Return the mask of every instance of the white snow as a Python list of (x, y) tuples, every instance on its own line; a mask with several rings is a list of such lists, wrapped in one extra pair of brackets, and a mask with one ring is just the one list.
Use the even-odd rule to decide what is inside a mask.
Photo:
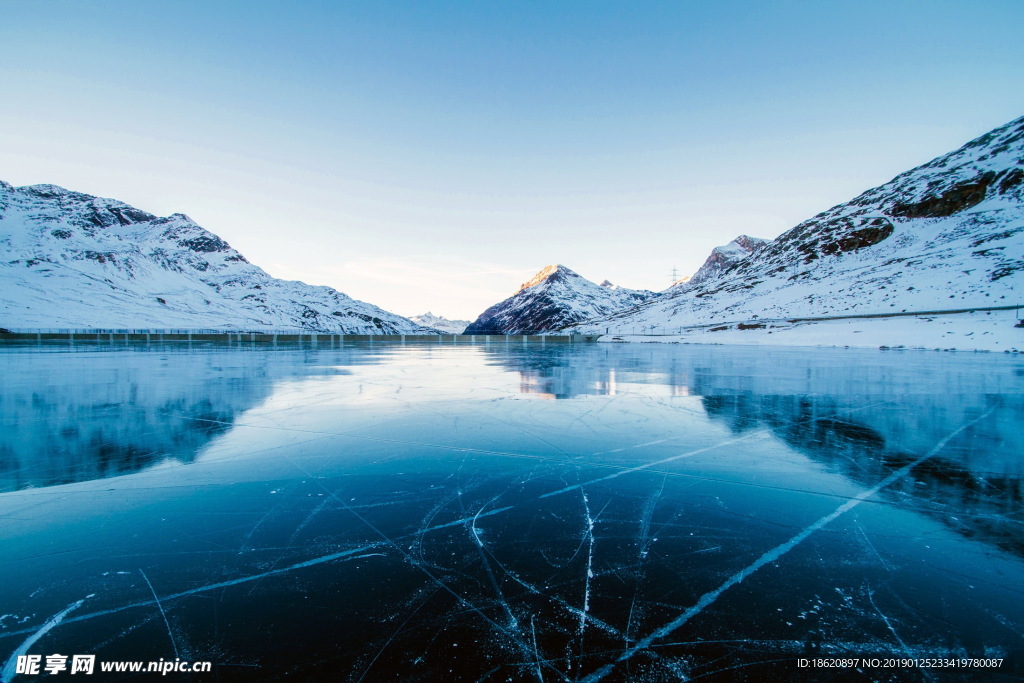
[(692, 343), (713, 344), (892, 348), (1024, 352), (1024, 328), (1014, 327), (1017, 320), (1014, 310), (914, 317), (866, 318), (790, 323), (782, 321), (764, 322), (765, 328), (739, 329), (736, 324), (728, 324), (728, 329), (711, 331), (713, 327), (689, 329), (680, 334), (615, 334), (600, 336), (599, 342), (626, 341), (661, 343)]
[(509, 298), (490, 307), (478, 317), (469, 333), (496, 332), (511, 334), (555, 332), (568, 325), (606, 315), (626, 309), (653, 296), (653, 291), (635, 290), (614, 285), (605, 280), (600, 286), (560, 264), (546, 266)]
[(188, 328), (250, 330), (295, 328), (349, 334), (416, 333), (431, 331), (407, 319), (353, 299), (331, 288), (273, 278), (217, 237), (180, 213), (161, 219), (114, 200), (99, 198), (46, 184), (16, 188), (0, 180), (0, 327), (11, 329), (40, 328)]
[(447, 334), (461, 334), (470, 323), (468, 320), (451, 320), (441, 316), (436, 316), (429, 311), (424, 314), (412, 316), (409, 319), (423, 326), (437, 330)]
[[(849, 315), (876, 315), (1001, 307), (1022, 303), (1024, 287), (1024, 121), (1023, 117), (860, 196), (809, 219), (725, 269), (717, 278), (679, 285), (631, 309), (573, 326), (572, 331), (620, 336), (742, 321)], [(730, 343), (814, 344), (862, 346), (878, 345), (947, 348), (957, 338), (956, 348), (996, 350), (1022, 347), (1011, 319), (1002, 327), (976, 317), (944, 317), (933, 324), (907, 319), (805, 324), (767, 331), (719, 332), (715, 339)], [(711, 337), (706, 332), (684, 334), (688, 342)], [(1008, 316), (994, 314), (992, 320), (1007, 320)]]
[[(793, 318), (897, 314), (1004, 307), (1022, 303), (1024, 287), (1024, 118), (1020, 118), (858, 197), (815, 216), (771, 241), (743, 236), (713, 251), (699, 272), (660, 294), (589, 281), (562, 265), (547, 266), (509, 298), (487, 309), (471, 326), (474, 332), (524, 333), (565, 331), (630, 337), (698, 326), (777, 321), (775, 328), (678, 332), (678, 341), (831, 345), (1007, 350), (1021, 348), (1018, 331), (1004, 315), (943, 316), (933, 320), (905, 318), (787, 323)], [(410, 320), (350, 298), (334, 289), (275, 279), (183, 214), (158, 218), (122, 203), (46, 185), (15, 188), (0, 180), (0, 328), (193, 328), (251, 330), (293, 328), (345, 333), (463, 332), (465, 324), (428, 313)]]

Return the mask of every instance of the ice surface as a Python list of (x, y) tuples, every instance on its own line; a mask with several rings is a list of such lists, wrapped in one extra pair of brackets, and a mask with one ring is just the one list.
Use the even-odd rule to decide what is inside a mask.
[[(1002, 675), (1021, 675), (1024, 554), (1022, 478), (1024, 441), (1024, 360), (1012, 355), (709, 346), (491, 344), (391, 344), (307, 347), (127, 345), (49, 345), (0, 348), (0, 520), (0, 669), (17, 653), (95, 653), (100, 660), (210, 659), (220, 680), (678, 680), (683, 677), (787, 679), (797, 675), (796, 658), (809, 656), (1004, 657)], [(969, 679), (974, 672), (943, 672), (939, 676)]]

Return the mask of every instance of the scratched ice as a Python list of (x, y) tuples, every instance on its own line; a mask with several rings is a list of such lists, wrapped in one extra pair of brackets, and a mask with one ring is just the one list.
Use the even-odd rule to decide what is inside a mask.
[[(210, 659), (219, 680), (505, 680), (664, 681), (686, 678), (784, 680), (797, 676), (796, 659), (810, 656), (1003, 658), (998, 676), (1021, 676), (1024, 648), (1024, 358), (990, 354), (688, 346), (491, 344), (409, 344), (318, 347), (58, 345), (0, 347), (0, 678), (11, 678), (16, 654), (96, 654), (99, 660)], [(978, 671), (866, 672), (865, 678), (974, 679)]]

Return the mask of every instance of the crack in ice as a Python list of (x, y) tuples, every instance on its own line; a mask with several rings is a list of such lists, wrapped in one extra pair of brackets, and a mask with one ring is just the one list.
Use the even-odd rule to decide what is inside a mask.
[(40, 627), (16, 649), (12, 653), (5, 664), (2, 671), (2, 680), (11, 681), (16, 674), (18, 657), (26, 654), (31, 647), (57, 625), (62, 622), (67, 614), (81, 606), (88, 597), (77, 601), (52, 617)]
[(180, 658), (180, 654), (171, 628), (165, 611), (162, 604), (145, 572), (140, 567), (139, 572), (143, 577), (153, 596), (156, 604), (159, 609), (167, 630), (168, 635), (174, 651), (176, 658)]
[(938, 453), (954, 438), (969, 428), (987, 418), (995, 412), (995, 408), (991, 408), (979, 417), (962, 425), (944, 438), (925, 454), (892, 473), (874, 486), (861, 492), (830, 513), (818, 519), (793, 537), (763, 554), (752, 563), (731, 576), (719, 586), (701, 596), (696, 603), (674, 619), (639, 641), (620, 655), (613, 663), (603, 666), (583, 679), (585, 683), (596, 683), (612, 672), (616, 664), (627, 661), (653, 644), (680, 628), (707, 608), (729, 589), (740, 583), (763, 567), (783, 556), (816, 532), (878, 492), (908, 474), (915, 468)]

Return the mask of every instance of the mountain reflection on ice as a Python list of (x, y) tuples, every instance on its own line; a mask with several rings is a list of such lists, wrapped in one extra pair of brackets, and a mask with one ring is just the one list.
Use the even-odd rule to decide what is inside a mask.
[[(308, 350), (298, 349), (280, 354), (260, 354), (229, 348), (206, 347), (202, 352), (184, 353), (167, 346), (106, 347), (79, 343), (76, 348), (47, 345), (45, 354), (32, 347), (9, 347), (0, 357), (4, 380), (0, 391), (0, 492), (128, 474), (166, 461), (191, 462), (210, 440), (230, 429), (235, 416), (262, 403), (282, 379), (324, 374)], [(359, 354), (359, 359), (346, 359), (347, 363), (373, 361), (373, 355)]]
[[(95, 653), (99, 660), (209, 659), (219, 680), (567, 680), (792, 679), (800, 657), (1002, 658), (1002, 666), (984, 676), (1020, 677), (1024, 634), (1022, 462), (1024, 434), (1024, 361), (1003, 355), (693, 346), (492, 344), (431, 344), (306, 347), (41, 346), (1, 348), (0, 465), (8, 493), (0, 495), (0, 666), (34, 636), (29, 653)], [(842, 672), (852, 678), (973, 680), (976, 669), (897, 669)]]

